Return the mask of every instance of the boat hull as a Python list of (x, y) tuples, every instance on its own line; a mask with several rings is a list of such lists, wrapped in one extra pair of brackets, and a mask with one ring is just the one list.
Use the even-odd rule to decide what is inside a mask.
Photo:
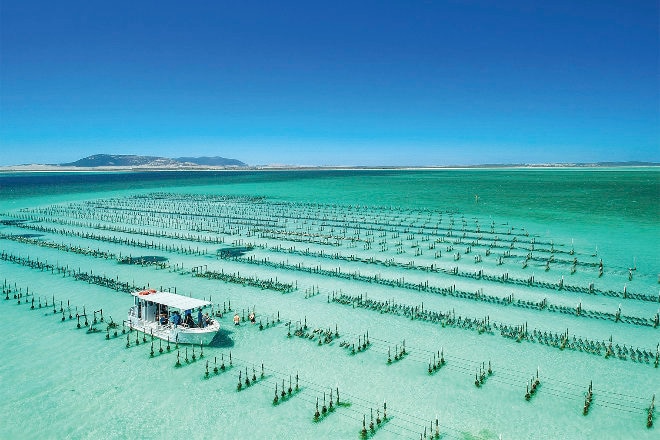
[(189, 344), (199, 344), (208, 345), (213, 339), (219, 330), (219, 326), (217, 322), (215, 322), (208, 327), (202, 328), (185, 329), (180, 326), (170, 332), (174, 335), (175, 341), (178, 339), (178, 343)]
[(146, 322), (133, 316), (129, 316), (128, 323), (129, 327), (133, 329), (169, 342), (183, 344), (198, 344), (208, 345), (213, 339), (219, 330), (219, 323), (215, 320), (209, 325), (203, 328), (191, 328), (181, 325), (175, 327), (173, 324), (162, 325), (152, 322)]

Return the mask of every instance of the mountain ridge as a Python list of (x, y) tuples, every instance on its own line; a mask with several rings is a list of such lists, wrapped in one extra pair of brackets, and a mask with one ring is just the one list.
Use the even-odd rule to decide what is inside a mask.
[(59, 166), (92, 168), (101, 167), (166, 167), (170, 168), (196, 166), (233, 167), (247, 167), (248, 165), (236, 159), (231, 159), (218, 156), (188, 157), (171, 158), (156, 156), (126, 155), (95, 154), (78, 160), (73, 162), (64, 163), (60, 163)]
[(660, 162), (636, 161), (558, 162), (536, 163), (505, 163), (473, 164), (433, 165), (323, 165), (267, 164), (249, 165), (239, 160), (215, 156), (185, 157), (171, 158), (156, 156), (105, 154), (95, 154), (73, 162), (54, 164), (34, 163), (28, 164), (0, 166), (0, 171), (90, 171), (99, 170), (106, 171), (145, 170), (207, 170), (212, 169), (223, 170), (299, 170), (350, 169), (358, 170), (369, 169), (379, 170), (398, 169), (449, 169), (453, 168), (466, 169), (530, 168), (543, 169), (561, 168), (648, 167), (660, 167)]

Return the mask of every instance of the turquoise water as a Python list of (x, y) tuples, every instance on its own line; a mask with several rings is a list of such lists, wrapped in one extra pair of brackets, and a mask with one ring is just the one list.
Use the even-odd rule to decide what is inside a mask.
[[(0, 273), (8, 300), (0, 300), (3, 357), (0, 378), (6, 397), (2, 403), (3, 435), (12, 438), (155, 438), (173, 435), (228, 438), (360, 438), (364, 418), (368, 438), (431, 438), (437, 427), (442, 438), (657, 438), (657, 426), (645, 427), (652, 396), (660, 393), (655, 357), (660, 334), (653, 321), (659, 311), (660, 171), (647, 169), (381, 170), (135, 173), (33, 173), (0, 175), (0, 220), (7, 220), (0, 227), (3, 256)], [(106, 332), (108, 320), (121, 323), (131, 303), (130, 295), (105, 286), (110, 280), (134, 287), (150, 286), (211, 299), (219, 309), (233, 308), (222, 316), (219, 337), (192, 361), (192, 348), (166, 347), (140, 335)], [(120, 256), (160, 256), (168, 259), (162, 266), (117, 264)], [(84, 307), (90, 321), (103, 310), (104, 319), (91, 334), (74, 318)], [(232, 326), (233, 311), (243, 315), (254, 309), (261, 324)], [(320, 409), (339, 388), (340, 404), (314, 421), (317, 397)], [(428, 367), (440, 350), (447, 363), (429, 374)], [(275, 387), (288, 389), (290, 380), (294, 391), (274, 404)], [(540, 386), (526, 401), (526, 388), (538, 372)], [(317, 329), (330, 330), (334, 340), (319, 345)], [(590, 382), (594, 392), (587, 416), (582, 413)], [(238, 248), (237, 258), (222, 257), (217, 251)], [(369, 334), (368, 349), (350, 354)], [(77, 279), (73, 273), (99, 276), (94, 282)], [(307, 322), (306, 339), (294, 335)], [(377, 421), (387, 402), (387, 421)], [(245, 372), (258, 380), (245, 386)], [(407, 355), (397, 359), (404, 341)], [(212, 372), (224, 362), (227, 371)], [(483, 370), (483, 383), (473, 383)], [(240, 371), (243, 389), (236, 390)], [(374, 433), (369, 427), (373, 411)]]

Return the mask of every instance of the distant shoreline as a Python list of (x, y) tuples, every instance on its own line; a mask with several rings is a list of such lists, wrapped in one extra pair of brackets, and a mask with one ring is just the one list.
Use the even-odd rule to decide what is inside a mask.
[(231, 166), (114, 166), (84, 167), (36, 164), (22, 165), (0, 166), (0, 172), (10, 173), (15, 172), (98, 172), (160, 172), (169, 171), (173, 172), (182, 171), (277, 171), (350, 170), (439, 170), (478, 169), (584, 169), (627, 168), (651, 168), (660, 167), (660, 163), (648, 162), (605, 162), (601, 163), (568, 163), (546, 164), (494, 164), (472, 165), (422, 166), (307, 166), (285, 165), (262, 165), (241, 167)]

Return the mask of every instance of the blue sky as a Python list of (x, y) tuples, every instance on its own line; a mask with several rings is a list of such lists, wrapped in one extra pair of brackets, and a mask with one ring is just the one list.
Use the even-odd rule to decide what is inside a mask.
[(22, 0), (0, 4), (0, 165), (68, 162), (96, 153), (177, 156), (220, 156), (239, 159), (249, 164), (347, 165), (427, 165), (660, 160), (660, 93), (658, 1), (629, 1), (309, 1), (38, 1)]

